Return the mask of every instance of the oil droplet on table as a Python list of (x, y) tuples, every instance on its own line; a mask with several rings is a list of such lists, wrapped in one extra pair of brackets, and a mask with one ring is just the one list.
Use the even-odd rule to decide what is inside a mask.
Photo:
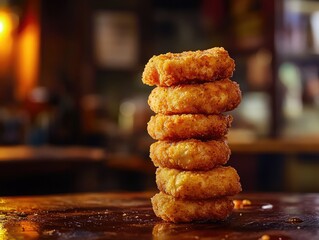
[(303, 222), (303, 220), (297, 217), (293, 217), (289, 218), (286, 222), (293, 224), (297, 224)]

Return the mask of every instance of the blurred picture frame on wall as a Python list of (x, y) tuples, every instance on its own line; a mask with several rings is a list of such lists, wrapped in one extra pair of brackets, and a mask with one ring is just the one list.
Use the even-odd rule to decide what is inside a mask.
[(93, 42), (94, 46), (94, 57), (97, 65), (102, 68), (121, 69), (133, 69), (138, 63), (139, 41), (138, 18), (135, 13), (128, 11), (109, 11), (98, 11), (93, 15), (94, 21), (93, 20), (94, 38)]

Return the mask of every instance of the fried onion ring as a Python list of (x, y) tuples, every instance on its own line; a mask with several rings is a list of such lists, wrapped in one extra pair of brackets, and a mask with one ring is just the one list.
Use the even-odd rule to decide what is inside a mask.
[(230, 156), (231, 151), (228, 145), (225, 140), (218, 140), (202, 141), (194, 139), (187, 140), (175, 142), (167, 141), (158, 141), (154, 143), (150, 146), (150, 157), (156, 167), (162, 167), (178, 169), (185, 170), (200, 170), (204, 171), (212, 169), (217, 166), (226, 164)]
[(188, 199), (206, 199), (224, 196), (230, 196), (234, 195), (238, 193), (242, 190), (241, 187), (239, 175), (235, 169), (229, 166), (228, 167), (220, 166), (208, 171), (183, 171), (175, 169), (163, 168), (159, 167), (156, 171), (156, 183), (159, 190), (165, 193), (177, 198)]
[(155, 113), (170, 114), (196, 113), (209, 114), (217, 114), (232, 110), (238, 106), (241, 100), (241, 92), (238, 84), (228, 79), (223, 79), (223, 80), (201, 84), (182, 85), (171, 87), (157, 87), (153, 89), (148, 99), (148, 103), (150, 107)]
[(193, 114), (171, 115), (156, 114), (156, 115), (151, 117), (147, 127), (148, 132), (151, 137), (156, 140), (179, 140), (192, 138), (197, 139), (218, 139), (226, 135), (233, 119), (231, 115), (213, 115)]
[(201, 82), (214, 81), (220, 79), (231, 77), (233, 73), (235, 66), (234, 60), (229, 55), (225, 49), (221, 47), (215, 47), (207, 50), (187, 51), (180, 53), (167, 53), (152, 57), (145, 66), (142, 76), (143, 83), (152, 86), (156, 85), (161, 86), (169, 86), (182, 84), (196, 82), (196, 83)]
[(156, 215), (166, 221), (177, 222), (205, 221), (210, 221), (223, 220), (227, 218), (231, 213), (233, 209), (233, 202), (229, 198), (225, 197), (206, 200), (188, 200), (178, 199), (164, 193), (160, 192), (151, 198), (153, 209)]

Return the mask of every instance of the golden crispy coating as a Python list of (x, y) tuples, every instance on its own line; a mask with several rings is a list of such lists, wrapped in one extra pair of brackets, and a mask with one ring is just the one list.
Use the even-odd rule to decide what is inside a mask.
[(149, 96), (148, 101), (150, 107), (155, 113), (170, 114), (196, 113), (209, 114), (217, 114), (232, 110), (237, 107), (241, 100), (241, 92), (238, 84), (228, 79), (223, 79), (223, 80), (201, 84), (180, 85), (172, 87), (155, 87)]
[(204, 200), (186, 200), (175, 198), (171, 196), (161, 192), (151, 198), (153, 209), (156, 215), (166, 221), (177, 222), (205, 221), (225, 220), (231, 213), (233, 209), (233, 202), (226, 197)]
[(154, 143), (150, 146), (150, 157), (156, 167), (162, 167), (178, 169), (185, 170), (209, 170), (219, 165), (226, 164), (230, 156), (230, 149), (228, 145), (225, 140), (218, 140), (202, 141), (194, 139), (189, 139), (182, 141), (175, 142), (167, 141), (158, 141)]
[(214, 81), (220, 79), (231, 77), (233, 73), (235, 66), (234, 60), (229, 55), (225, 49), (221, 47), (213, 48), (201, 51), (188, 51), (180, 53), (170, 53), (153, 56), (146, 65), (142, 77), (143, 84), (144, 83), (151, 86), (155, 85), (162, 86), (169, 86), (183, 84), (193, 82), (201, 82)]
[(213, 115), (193, 114), (171, 115), (156, 114), (156, 115), (151, 117), (147, 127), (148, 132), (151, 137), (156, 140), (179, 140), (192, 138), (197, 139), (218, 139), (226, 135), (231, 124), (232, 120), (232, 116), (228, 115)]
[(239, 181), (239, 176), (234, 168), (230, 167), (217, 167), (211, 170), (207, 171), (183, 171), (175, 169), (163, 168), (159, 167), (156, 171), (156, 183), (159, 190), (165, 193), (177, 198), (188, 199), (206, 199), (224, 196), (231, 196), (236, 194), (241, 191), (241, 185)]

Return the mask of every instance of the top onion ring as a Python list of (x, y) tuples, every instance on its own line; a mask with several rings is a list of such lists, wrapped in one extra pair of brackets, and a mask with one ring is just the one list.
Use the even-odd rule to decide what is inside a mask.
[(156, 85), (159, 86), (170, 86), (183, 84), (193, 82), (197, 83), (204, 82), (208, 82), (230, 77), (232, 76), (235, 68), (235, 64), (233, 60), (225, 49), (221, 47), (215, 47), (207, 50), (187, 51), (180, 53), (169, 53), (153, 56), (145, 66), (142, 78), (143, 83), (152, 86)]

